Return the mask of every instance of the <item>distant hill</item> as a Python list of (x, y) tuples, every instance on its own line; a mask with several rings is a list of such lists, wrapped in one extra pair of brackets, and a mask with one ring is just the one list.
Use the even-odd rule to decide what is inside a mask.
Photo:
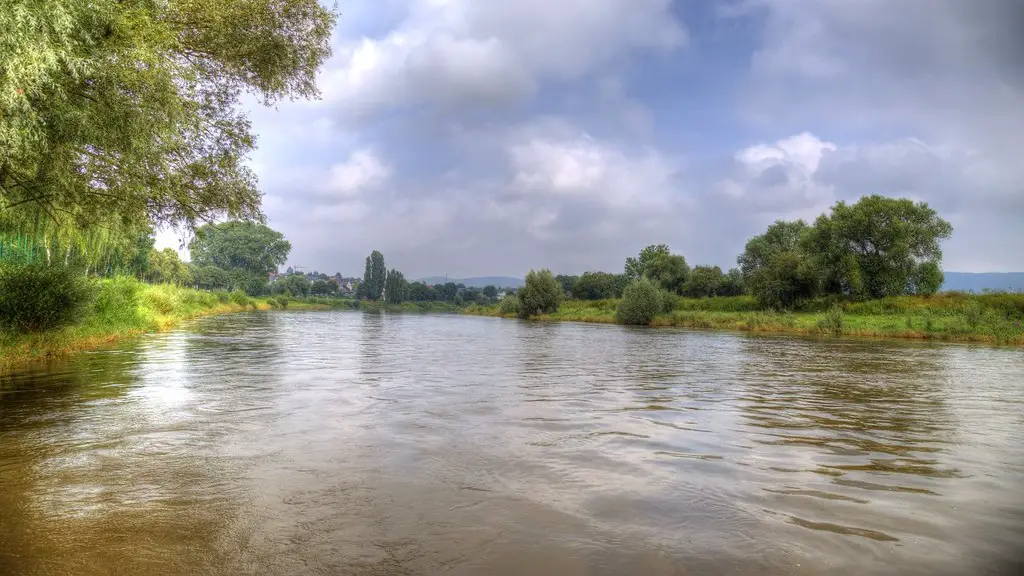
[[(456, 278), (448, 278), (448, 282), (461, 283), (468, 287), (476, 287), (481, 288), (490, 285), (501, 288), (515, 288), (520, 287), (523, 283), (523, 278), (495, 276), (493, 277), (475, 277), (458, 279)], [(420, 279), (418, 280), (431, 285), (438, 284), (442, 284), (446, 281), (444, 276), (433, 276)]]
[(1024, 292), (1024, 272), (1002, 273), (979, 273), (945, 272), (945, 281), (942, 287), (942, 291), (958, 291), (981, 292), (985, 290), (1017, 292)]

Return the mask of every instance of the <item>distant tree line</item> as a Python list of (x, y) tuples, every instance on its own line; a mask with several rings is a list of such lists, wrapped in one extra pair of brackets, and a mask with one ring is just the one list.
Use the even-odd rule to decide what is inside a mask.
[(724, 272), (716, 265), (689, 266), (683, 255), (675, 254), (664, 244), (646, 246), (636, 257), (627, 258), (623, 273), (586, 272), (580, 276), (552, 275), (549, 270), (531, 271), (517, 302), (502, 302), (502, 311), (526, 316), (555, 310), (563, 297), (588, 300), (619, 298), (640, 301), (637, 324), (649, 322), (645, 317), (682, 297), (697, 298), (723, 297), (750, 294), (763, 308), (788, 309), (800, 306), (803, 302), (824, 296), (861, 300), (900, 295), (929, 295), (937, 292), (943, 283), (941, 242), (951, 236), (953, 227), (926, 204), (874, 195), (850, 204), (839, 202), (809, 225), (804, 220), (774, 222), (764, 233), (750, 239), (737, 259), (738, 267)]
[(389, 305), (396, 305), (405, 302), (442, 302), (458, 305), (474, 303), (484, 305), (493, 303), (497, 300), (500, 290), (497, 286), (490, 285), (480, 288), (467, 286), (461, 283), (447, 282), (443, 284), (431, 285), (418, 281), (408, 281), (401, 272), (396, 269), (388, 270), (382, 253), (374, 249), (366, 258), (363, 278), (356, 290), (356, 297), (362, 300), (382, 301)]

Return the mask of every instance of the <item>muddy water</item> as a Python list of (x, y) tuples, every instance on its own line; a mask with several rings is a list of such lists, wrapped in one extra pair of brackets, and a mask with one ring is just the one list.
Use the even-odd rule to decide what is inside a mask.
[(546, 324), (471, 317), (298, 312), (245, 314), (204, 319), (180, 331), (149, 337), (122, 348), (84, 355), (70, 362), (0, 377), (0, 574), (784, 574), (939, 574), (1019, 573), (1024, 552), (1024, 352), (999, 348), (796, 339), (569, 324)]

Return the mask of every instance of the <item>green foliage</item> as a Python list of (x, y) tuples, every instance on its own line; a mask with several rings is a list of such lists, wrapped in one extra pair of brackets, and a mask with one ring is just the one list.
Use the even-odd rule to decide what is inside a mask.
[(561, 286), (564, 294), (571, 298), (572, 297), (573, 289), (580, 276), (568, 275), (557, 275), (555, 278)]
[(516, 295), (508, 294), (503, 297), (500, 303), (499, 310), (500, 314), (505, 315), (512, 315), (510, 314), (518, 315), (520, 311), (520, 303), (519, 299)]
[(683, 255), (660, 254), (650, 259), (644, 268), (644, 276), (657, 284), (663, 289), (677, 294), (681, 292), (690, 275), (690, 270)]
[(387, 278), (387, 271), (383, 255), (379, 251), (375, 250), (366, 258), (363, 281), (360, 285), (362, 292), (361, 296), (372, 300), (380, 300), (384, 292)]
[(617, 276), (615, 275), (603, 272), (586, 272), (577, 279), (571, 290), (574, 298), (589, 300), (598, 300), (610, 298), (615, 298), (621, 296), (621, 290)]
[(223, 290), (231, 287), (232, 283), (232, 279), (229, 272), (216, 266), (211, 265), (203, 266), (199, 266), (192, 264), (189, 267), (192, 281), (198, 288), (206, 290)]
[(403, 274), (397, 270), (393, 269), (386, 273), (384, 296), (387, 304), (392, 305), (398, 305), (407, 299), (409, 288), (409, 284), (405, 279)]
[(644, 276), (649, 265), (656, 259), (662, 257), (666, 257), (671, 255), (668, 245), (662, 244), (657, 245), (650, 245), (642, 249), (637, 258), (628, 257), (625, 264), (625, 275), (631, 280), (635, 280)]
[(128, 277), (116, 277), (101, 283), (94, 299), (92, 313), (119, 325), (131, 325), (137, 321), (139, 301), (139, 294), (141, 286), (136, 280)]
[(440, 299), (436, 290), (421, 282), (413, 282), (409, 284), (409, 299), (416, 302), (422, 302), (435, 301)]
[(662, 312), (667, 313), (671, 313), (678, 307), (682, 299), (679, 295), (662, 289), (660, 295), (662, 306)]
[(249, 306), (250, 300), (246, 293), (240, 289), (237, 289), (230, 293), (232, 303), (242, 306)]
[(312, 282), (310, 289), (310, 294), (316, 296), (337, 296), (339, 289), (338, 283), (334, 279), (322, 280), (324, 279), (319, 279)]
[(631, 282), (624, 290), (622, 299), (615, 314), (616, 323), (631, 325), (649, 325), (656, 315), (663, 310), (661, 291), (658, 286), (646, 278), (642, 278)]
[(10, 262), (0, 265), (0, 328), (16, 332), (36, 332), (58, 328), (75, 323), (84, 316), (95, 294), (95, 287), (85, 276), (82, 270), (61, 264), (47, 265), (39, 263), (26, 263)]
[(725, 297), (738, 296), (744, 294), (746, 289), (742, 273), (738, 268), (732, 268), (723, 276), (716, 295)]
[(520, 302), (520, 308), (519, 315), (524, 318), (539, 314), (550, 313), (557, 311), (564, 297), (561, 284), (555, 279), (550, 270), (543, 269), (539, 271), (532, 270), (526, 275), (524, 287), (517, 291), (517, 296)]
[(682, 294), (687, 297), (694, 298), (703, 298), (717, 296), (724, 282), (724, 276), (721, 270), (718, 266), (695, 266), (691, 272), (689, 278), (682, 288)]
[(818, 324), (819, 329), (834, 336), (842, 336), (844, 327), (844, 315), (842, 309), (838, 306), (832, 306)]
[(498, 291), (496, 287), (492, 285), (488, 285), (483, 288), (482, 293), (486, 298), (493, 301), (497, 298)]
[(276, 298), (279, 307), (283, 309), (287, 309), (290, 302), (290, 298), (286, 295), (281, 295)]
[(177, 252), (170, 248), (165, 248), (161, 252), (151, 248), (148, 258), (148, 269), (144, 277), (147, 282), (154, 283), (168, 283), (178, 285), (192, 284), (192, 276), (190, 267), (181, 260)]
[(737, 259), (742, 276), (748, 280), (758, 270), (769, 265), (778, 255), (797, 252), (801, 250), (805, 239), (811, 228), (802, 220), (791, 222), (779, 220), (769, 226), (763, 234), (753, 237), (747, 242), (743, 252)]
[(746, 279), (748, 290), (758, 301), (762, 307), (773, 309), (790, 309), (817, 295), (819, 290), (819, 276), (812, 260), (799, 251), (788, 251), (773, 254), (766, 264), (757, 268)]
[(271, 291), (275, 294), (288, 294), (297, 297), (306, 297), (311, 294), (312, 284), (304, 274), (291, 274), (279, 278), (273, 283)]
[(195, 236), (189, 245), (192, 262), (197, 266), (214, 266), (229, 272), (241, 272), (248, 276), (266, 278), (284, 264), (291, 249), (291, 244), (278, 232), (262, 224), (242, 221), (231, 221), (223, 223), (203, 225), (196, 230)]
[(317, 68), (330, 54), (329, 39), (335, 15), (314, 0), (220, 0), (159, 2), (111, 0), (7, 0), (0, 11), (0, 53), (4, 56), (0, 81), (0, 229), (42, 218), (49, 233), (125, 227), (134, 222), (178, 223), (187, 226), (225, 216), (259, 218), (260, 193), (245, 160), (256, 143), (242, 108), (242, 94), (254, 94), (268, 104), (286, 97), (315, 97)]
[(980, 303), (976, 300), (972, 300), (964, 307), (963, 312), (966, 322), (971, 330), (976, 330), (983, 320), (984, 316), (984, 312)]
[(819, 216), (807, 238), (807, 251), (818, 259), (826, 291), (861, 298), (876, 298), (906, 294), (928, 294), (936, 292), (942, 281), (940, 265), (942, 254), (939, 242), (951, 236), (952, 226), (924, 203), (873, 195), (864, 197), (851, 206), (841, 201), (831, 208), (831, 214)]

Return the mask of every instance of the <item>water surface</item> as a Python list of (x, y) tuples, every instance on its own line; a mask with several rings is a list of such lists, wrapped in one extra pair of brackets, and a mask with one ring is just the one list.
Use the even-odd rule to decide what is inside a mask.
[(0, 574), (646, 574), (938, 574), (1020, 573), (1024, 538), (1024, 353), (1013, 349), (872, 341), (811, 340), (593, 325), (531, 323), (475, 317), (283, 312), (241, 314), (203, 319), (179, 331), (148, 337), (122, 348), (85, 354), (70, 362), (0, 377)]

